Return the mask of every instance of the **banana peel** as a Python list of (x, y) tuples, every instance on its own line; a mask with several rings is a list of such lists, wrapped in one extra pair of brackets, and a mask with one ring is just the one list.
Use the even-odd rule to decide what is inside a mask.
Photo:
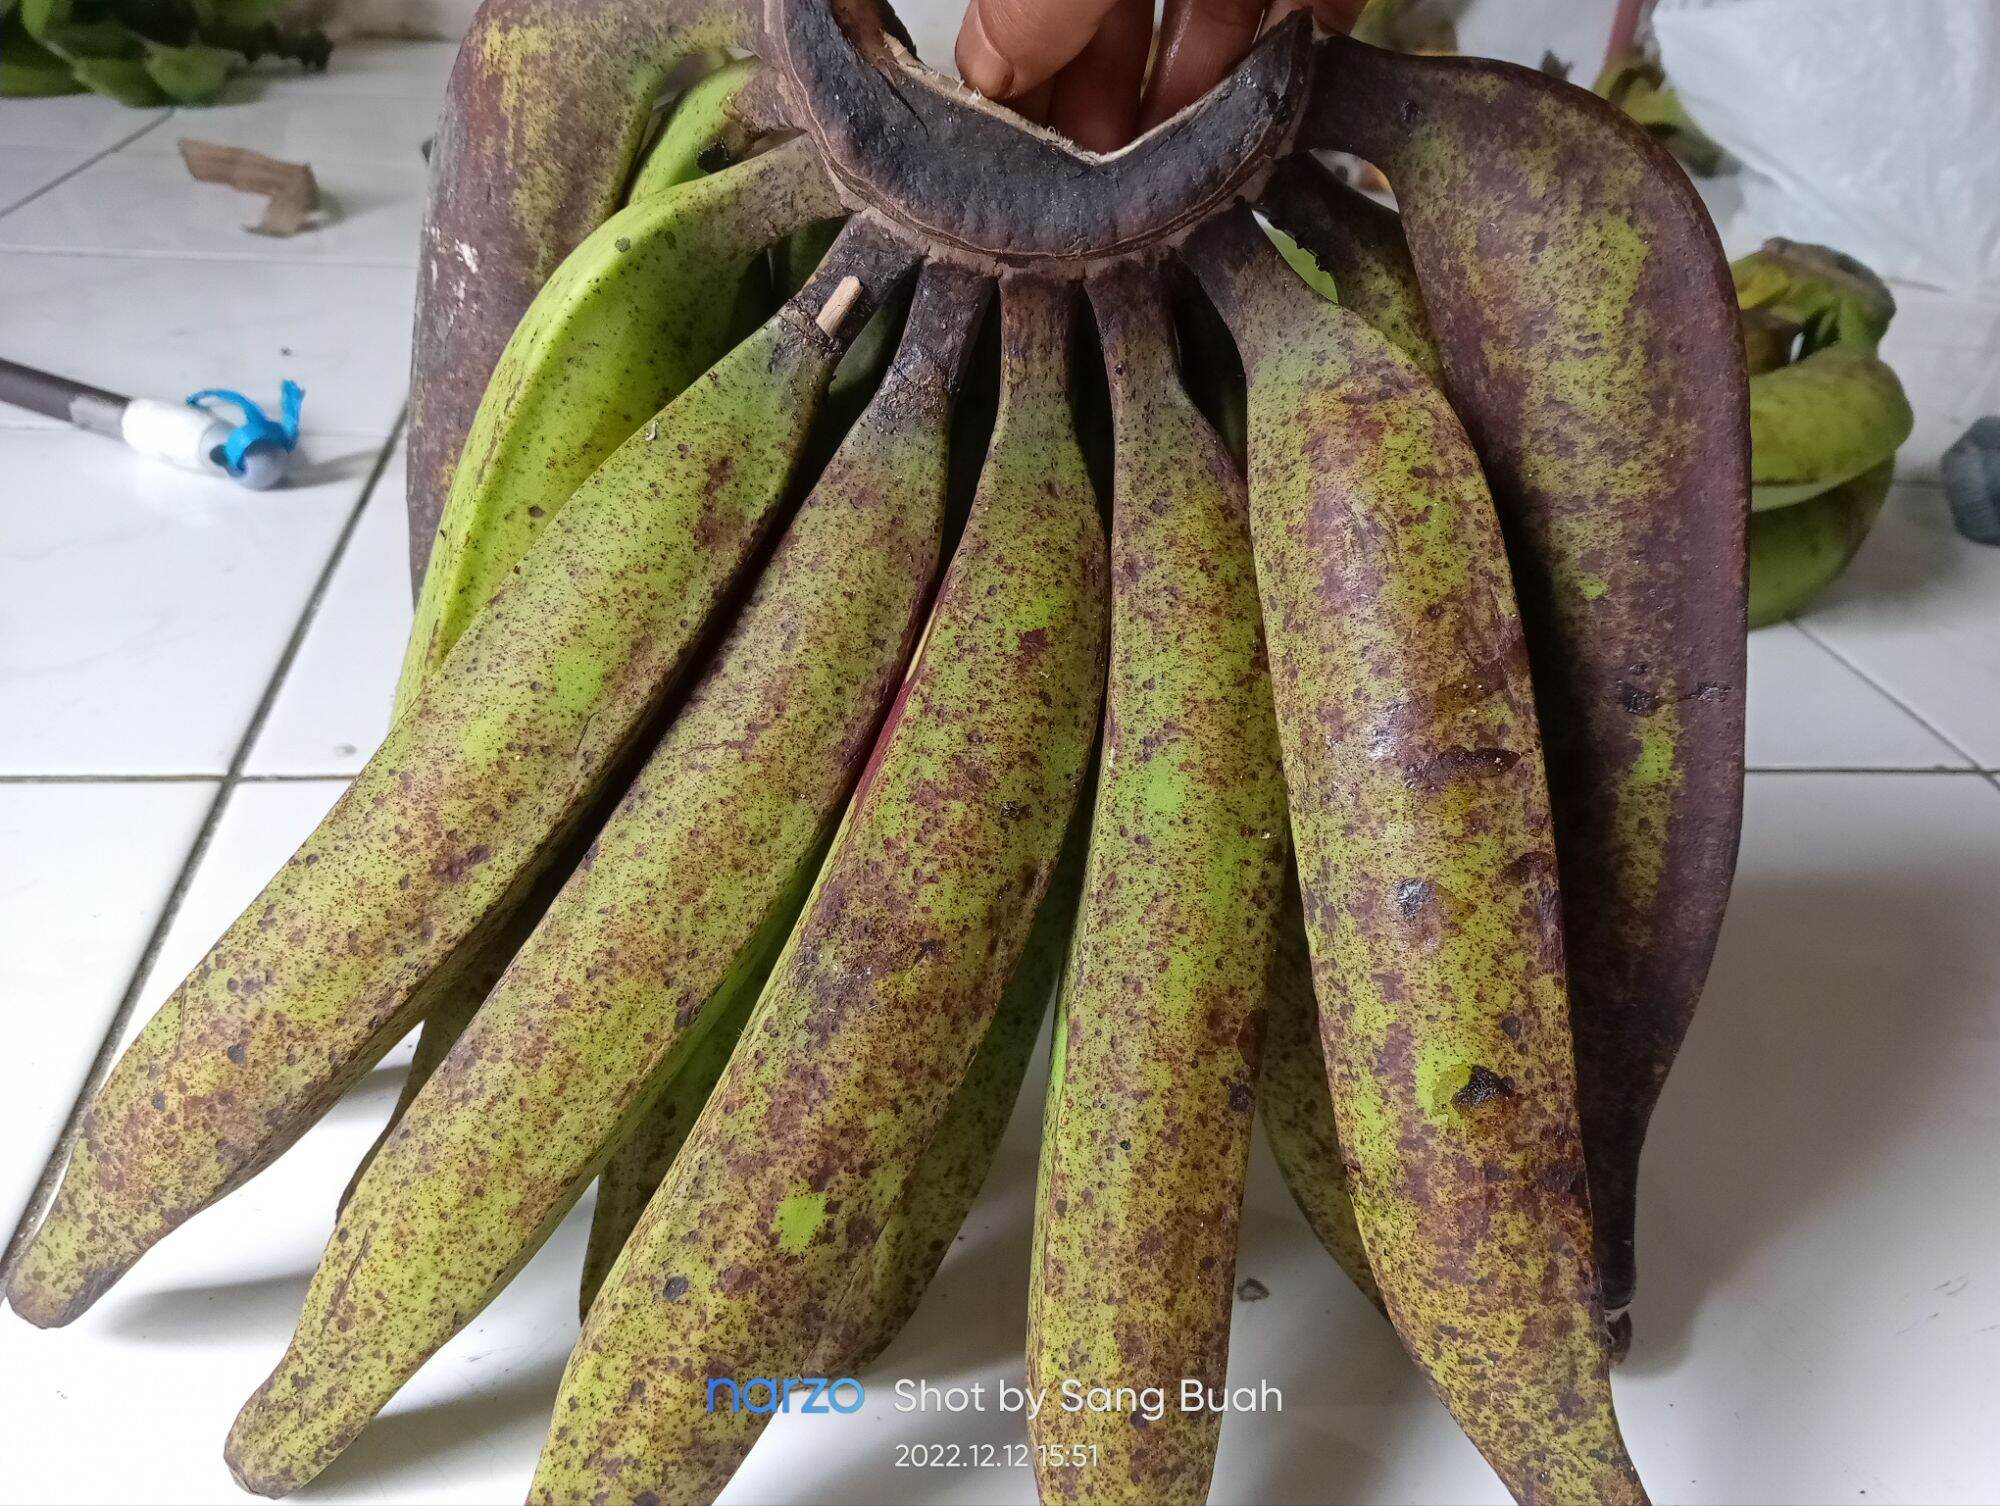
[(1750, 623), (1753, 628), (1795, 616), (1832, 582), (1854, 557), (1886, 500), (1895, 454), (1913, 428), (1913, 414), (1899, 379), (1877, 352), (1896, 310), (1893, 295), (1879, 277), (1855, 259), (1825, 247), (1774, 239), (1730, 268), (1742, 316), (1749, 381), (1753, 482), (1750, 536)]
[(1754, 513), (1763, 513), (1810, 500), (1886, 463), (1908, 437), (1914, 424), (1912, 411), (1896, 374), (1874, 354), (1837, 344), (1794, 363), (1754, 377), (1750, 383)]
[(1750, 570), (1749, 624), (1754, 629), (1794, 617), (1840, 576), (1862, 545), (1887, 499), (1893, 472), (1892, 460), (1803, 503), (1753, 516), (1748, 535)]

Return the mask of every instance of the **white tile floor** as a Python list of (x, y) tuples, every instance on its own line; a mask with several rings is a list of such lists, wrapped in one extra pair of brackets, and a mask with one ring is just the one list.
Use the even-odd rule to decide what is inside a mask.
[[(449, 57), (446, 47), (349, 46), (325, 79), (255, 79), (211, 111), (142, 114), (73, 98), (0, 107), (0, 352), (112, 386), (166, 395), (222, 381), (271, 397), (282, 375), (308, 388), (305, 484), (257, 496), (146, 468), (110, 446), (20, 414), (0, 414), (0, 853), (0, 1236), (12, 1225), (128, 991), (132, 1031), (328, 805), (380, 736), (408, 610), (398, 443), (425, 139)], [(1910, 293), (1892, 345), (1920, 415), (1902, 486), (1850, 576), (1808, 620), (1753, 639), (1749, 814), (1737, 893), (1702, 1017), (1668, 1095), (1649, 1162), (1638, 1346), (1617, 1383), (1635, 1454), (1662, 1499), (1693, 1501), (1980, 1501), (2000, 1493), (2000, 1196), (1991, 1173), (2000, 1060), (2000, 959), (1990, 916), (2000, 885), (2000, 555), (1957, 540), (1933, 483), (1937, 451), (1977, 412), (2000, 409), (2000, 312)], [(167, 1243), (75, 1330), (47, 1335), (0, 1317), (0, 1502), (235, 1500), (217, 1449), (234, 1407), (277, 1355), (345, 1176), (395, 1090), (395, 1058), (274, 1169)], [(1249, 1204), (1243, 1267), (1271, 1296), (1239, 1307), (1233, 1373), (1279, 1384), (1285, 1413), (1237, 1420), (1226, 1434), (1217, 1501), (1493, 1501), (1498, 1489), (1365, 1308), (1339, 1284), (1261, 1159)], [(962, 1383), (1017, 1376), (1034, 1125), (1024, 1113), (965, 1239), (909, 1331), (867, 1378), (871, 1402), (859, 1419), (786, 1419), (758, 1450), (728, 1500), (1025, 1501), (1024, 1472), (895, 1470), (893, 1442), (1014, 1441), (1014, 1418), (898, 1416), (889, 1386), (899, 1375)], [(323, 1502), (517, 1500), (573, 1328), (574, 1220), (505, 1296), (423, 1374), (313, 1492)], [(173, 145), (187, 134), (309, 158), (342, 212), (328, 229), (287, 242), (243, 234), (255, 205), (185, 179)]]

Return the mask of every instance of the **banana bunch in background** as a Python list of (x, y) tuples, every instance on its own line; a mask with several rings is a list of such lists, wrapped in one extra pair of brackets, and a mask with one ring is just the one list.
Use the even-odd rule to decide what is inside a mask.
[(1912, 431), (1913, 415), (1896, 374), (1877, 354), (1896, 307), (1889, 289), (1865, 266), (1828, 248), (1776, 240), (1732, 265), (1750, 373), (1753, 485), (1750, 531), (1750, 623), (1753, 628), (1794, 616), (1808, 606), (1846, 567), (1865, 539), (1890, 491), (1894, 454)]
[[(11, 1276), (10, 1305), (45, 1327), (75, 1320), (163, 1236), (270, 1165), (401, 1038), (422, 1027), (403, 1098), (342, 1199), (290, 1346), (235, 1419), (225, 1454), (246, 1489), (279, 1496), (310, 1482), (513, 1277), (596, 1183), (577, 1339), (532, 1490), (545, 1503), (712, 1501), (756, 1442), (769, 1410), (714, 1403), (717, 1384), (853, 1372), (893, 1342), (938, 1270), (989, 1170), (1054, 1001), (1031, 1265), (1027, 1369), (1034, 1385), (1222, 1390), (1253, 1114), (1310, 1222), (1519, 1501), (1641, 1503), (1608, 1384), (1635, 1278), (1634, 1193), (1645, 1128), (1692, 1014), (1729, 890), (1740, 811), (1751, 412), (1729, 269), (1685, 176), (1643, 131), (1587, 92), (1505, 64), (1398, 55), (1286, 21), (1208, 99), (1115, 157), (1084, 155), (927, 72), (871, 0), (488, 0), (460, 55), (438, 144), (416, 325), (410, 508), (422, 585), (390, 734), (325, 820), (141, 1031), (90, 1107), (58, 1196)], [(1777, 348), (1758, 446), (1760, 520), (1830, 505), (1881, 465), (1845, 416), (1885, 316), (1776, 256), (1740, 284)], [(1153, 1419), (1049, 1406), (1030, 1423), (1046, 1500), (1149, 1503), (1205, 1500), (1225, 1418), (1210, 1406)], [(1396, 187), (1400, 215), (1338, 185), (1311, 151), (1361, 155)], [(659, 122), (666, 79), (700, 73)]]

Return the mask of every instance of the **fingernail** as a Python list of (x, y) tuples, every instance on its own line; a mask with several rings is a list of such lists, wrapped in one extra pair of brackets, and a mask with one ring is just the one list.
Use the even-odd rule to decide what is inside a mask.
[(993, 44), (985, 29), (980, 7), (974, 3), (968, 10), (955, 47), (955, 59), (964, 83), (989, 99), (1004, 100), (1012, 95), (1015, 76), (1014, 67)]

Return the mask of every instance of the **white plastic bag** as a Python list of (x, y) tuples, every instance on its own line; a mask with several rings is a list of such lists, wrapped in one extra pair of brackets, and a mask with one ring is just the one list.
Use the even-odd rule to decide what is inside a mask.
[(1652, 20), (1667, 76), (1700, 127), (1745, 165), (1741, 207), (1723, 229), (1734, 251), (1775, 235), (1832, 244), (1886, 275), (2000, 302), (2000, 0), (1660, 0)]

